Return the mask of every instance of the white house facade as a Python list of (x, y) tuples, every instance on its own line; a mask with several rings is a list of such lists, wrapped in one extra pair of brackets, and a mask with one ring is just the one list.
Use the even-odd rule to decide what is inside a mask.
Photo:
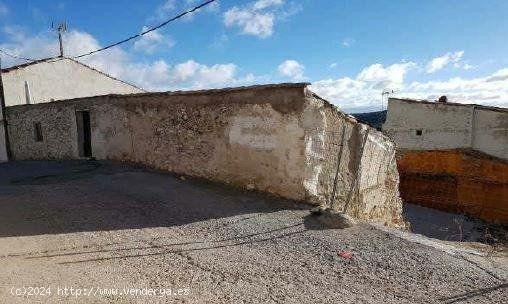
[[(2, 70), (3, 89), (5, 100), (5, 107), (26, 104), (44, 103), (59, 100), (65, 100), (77, 98), (113, 94), (129, 94), (146, 92), (144, 90), (126, 82), (115, 78), (97, 70), (72, 59), (63, 57), (45, 59), (7, 68)], [(3, 122), (0, 125), (0, 161), (7, 161), (6, 138)], [(3, 117), (0, 108), (0, 122)]]

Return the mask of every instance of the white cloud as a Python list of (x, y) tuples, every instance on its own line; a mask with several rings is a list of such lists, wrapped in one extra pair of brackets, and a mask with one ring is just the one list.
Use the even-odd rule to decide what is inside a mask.
[[(55, 38), (52, 39), (47, 35), (27, 36), (22, 28), (17, 26), (4, 26), (1, 31), (5, 34), (5, 42), (0, 44), (0, 48), (11, 54), (36, 59), (54, 56), (58, 54), (58, 44)], [(24, 63), (24, 61), (20, 61), (9, 57), (4, 57), (3, 64), (7, 66), (19, 63)]]
[(381, 93), (385, 88), (396, 90), (395, 96), (420, 99), (435, 100), (445, 94), (451, 102), (466, 103), (473, 103), (497, 106), (508, 107), (508, 68), (503, 68), (487, 76), (468, 79), (456, 77), (447, 80), (405, 83), (405, 75), (417, 65), (411, 62), (402, 62), (385, 67), (380, 64), (374, 64), (363, 69), (355, 78), (345, 77), (334, 79), (328, 79), (317, 81), (312, 84), (312, 90), (347, 111), (369, 111), (380, 110), (381, 104)]
[(155, 14), (156, 20), (161, 21), (169, 16), (169, 14), (174, 12), (176, 10), (177, 6), (176, 0), (166, 0), (157, 8)]
[(236, 77), (237, 69), (236, 65), (231, 63), (223, 64), (217, 64), (209, 66), (190, 60), (172, 66), (162, 59), (151, 63), (139, 63), (134, 61), (135, 59), (125, 52), (120, 49), (115, 49), (109, 55), (107, 52), (85, 59), (84, 62), (122, 79), (135, 83), (146, 89), (156, 91), (194, 89), (215, 88), (225, 86), (234, 85), (237, 81)]
[(467, 63), (464, 63), (456, 66), (465, 70), (470, 70), (475, 68), (476, 67)]
[(297, 81), (305, 79), (303, 75), (304, 73), (304, 66), (298, 62), (294, 60), (286, 60), (278, 66), (278, 70), (280, 75), (290, 78)]
[(492, 82), (508, 80), (508, 68), (504, 68), (496, 72), (487, 78), (486, 82)]
[(263, 38), (267, 38), (273, 34), (274, 19), (274, 15), (271, 13), (260, 13), (241, 9), (234, 7), (226, 12), (224, 15), (224, 21), (226, 26), (231, 27), (235, 25), (242, 28), (242, 33), (245, 34), (257, 36)]
[[(134, 46), (134, 50), (144, 52), (148, 54), (152, 54), (160, 47), (170, 48), (174, 46), (175, 42), (170, 38), (166, 37), (156, 30), (148, 33), (143, 36), (139, 39), (135, 41)], [(144, 26), (142, 32), (148, 30), (148, 27)]]
[[(348, 111), (355, 109), (372, 110), (380, 109), (381, 92), (385, 89), (393, 89), (397, 91), (396, 96), (432, 100), (446, 94), (451, 102), (477, 103), (481, 104), (508, 107), (508, 66), (481, 77), (469, 78), (455, 77), (447, 80), (433, 81), (416, 81), (408, 83), (406, 79), (408, 73), (421, 73), (414, 62), (399, 62), (389, 65), (373, 64), (361, 69), (357, 75), (326, 79), (315, 81), (312, 86), (313, 91)], [(194, 60), (185, 60), (175, 63), (170, 63), (164, 60), (157, 60), (145, 62), (139, 62), (136, 56), (125, 49), (116, 47), (100, 53), (82, 58), (83, 62), (116, 77), (133, 83), (146, 89), (159, 91), (172, 90), (213, 88), (271, 82), (273, 78), (266, 76), (261, 77), (250, 74), (239, 75), (240, 68), (233, 63), (204, 64)], [(51, 57), (58, 54), (58, 44), (53, 34), (46, 32), (35, 36), (27, 35), (21, 27), (10, 26), (3, 28), (4, 39), (0, 47), (10, 53), (35, 58)], [(65, 52), (69, 57), (100, 48), (101, 44), (89, 33), (74, 30), (67, 33), (65, 37)], [(283, 76), (299, 80), (304, 78), (304, 66), (294, 60), (287, 60), (280, 65), (278, 72)], [(6, 57), (6, 66), (22, 62)]]
[(457, 51), (452, 53), (450, 52), (445, 54), (445, 55), (432, 59), (427, 65), (426, 72), (429, 74), (434, 73), (442, 69), (446, 66), (451, 63), (453, 63), (455, 67), (461, 67), (461, 65), (460, 61), (461, 61), (464, 54), (464, 51)]
[(178, 84), (186, 83), (189, 88), (199, 88), (216, 87), (230, 84), (235, 82), (235, 77), (237, 70), (237, 66), (233, 64), (218, 64), (211, 66), (204, 65), (191, 60), (176, 65), (170, 72), (171, 83)]
[[(114, 48), (92, 55), (81, 58), (80, 61), (120, 79), (131, 82), (147, 90), (159, 91), (214, 88), (250, 84), (258, 81), (261, 79), (249, 74), (243, 77), (238, 76), (238, 68), (234, 63), (229, 63), (208, 65), (189, 60), (172, 65), (163, 60), (158, 60), (151, 62), (138, 62), (135, 56), (119, 47)], [(11, 53), (37, 58), (51, 57), (58, 54), (58, 44), (52, 35), (44, 34), (33, 36), (27, 36), (20, 29), (10, 28), (10, 42), (1, 44), (0, 47)], [(70, 57), (85, 53), (100, 48), (101, 44), (89, 33), (74, 30), (65, 34), (65, 54)], [(19, 64), (24, 62), (11, 59), (7, 64)]]
[(382, 64), (374, 64), (370, 66), (363, 69), (357, 77), (358, 80), (368, 83), (371, 83), (374, 88), (378, 88), (382, 89), (387, 88), (393, 89), (401, 86), (404, 81), (404, 78), (408, 71), (415, 67), (417, 65), (412, 62), (403, 62), (401, 63), (393, 64), (385, 68)]
[(327, 79), (314, 82), (311, 87), (313, 91), (324, 98), (346, 110), (350, 108), (375, 106), (373, 98), (374, 94), (373, 90), (368, 90), (368, 84), (364, 82), (347, 77), (336, 79)]
[(363, 108), (366, 109), (379, 109), (381, 92), (385, 89), (398, 90), (404, 87), (404, 80), (407, 73), (416, 67), (416, 64), (412, 62), (401, 62), (384, 67), (382, 64), (374, 64), (364, 68), (360, 72), (355, 78), (348, 77), (344, 77), (336, 79), (328, 79), (317, 81), (312, 84), (312, 90), (318, 94), (346, 110)]
[(259, 0), (254, 3), (253, 8), (256, 10), (261, 10), (274, 6), (279, 6), (283, 4), (284, 4), (284, 0)]
[[(179, 0), (181, 1), (173, 0), (165, 0), (156, 10), (154, 16), (149, 20), (152, 22), (160, 22), (164, 21), (177, 14), (190, 9), (196, 6), (202, 2), (195, 0)], [(184, 16), (181, 20), (186, 21), (192, 21), (197, 13), (201, 11), (205, 12), (214, 13), (218, 12), (220, 9), (220, 1), (215, 1), (200, 9), (194, 12), (188, 14)]]
[(356, 42), (355, 39), (351, 38), (346, 38), (342, 41), (341, 45), (346, 48), (350, 47)]
[(484, 77), (479, 77), (468, 79), (456, 77), (443, 81), (413, 82), (403, 91), (399, 94), (409, 97), (433, 100), (437, 99), (440, 95), (446, 95), (450, 101), (461, 103), (474, 103), (504, 107), (508, 107), (508, 68), (504, 68)]
[(277, 20), (287, 19), (287, 18), (301, 10), (301, 7), (291, 5), (287, 11), (281, 9), (284, 4), (284, 0), (258, 0), (244, 7), (237, 7), (235, 6), (224, 13), (223, 18), (224, 24), (228, 27), (239, 27), (242, 34), (256, 36), (262, 38), (270, 37), (274, 32), (274, 27)]
[(224, 50), (226, 46), (229, 41), (229, 37), (225, 34), (222, 34), (215, 37), (214, 36), (213, 42), (208, 46), (211, 48), (217, 50)]
[(199, 69), (200, 65), (196, 62), (192, 60), (187, 61), (187, 62), (176, 65), (174, 69), (174, 73), (173, 77), (175, 82), (182, 81), (186, 81), (190, 78), (194, 76), (197, 70)]
[(159, 10), (165, 11), (167, 12), (172, 11), (176, 9), (176, 0), (166, 0), (159, 8), (161, 9)]
[(0, 16), (5, 16), (7, 15), (9, 11), (6, 5), (1, 2), (0, 3)]
[[(216, 1), (206, 6), (204, 9), (209, 12), (216, 13), (220, 11), (220, 1)], [(192, 0), (195, 5), (196, 1), (197, 0)]]

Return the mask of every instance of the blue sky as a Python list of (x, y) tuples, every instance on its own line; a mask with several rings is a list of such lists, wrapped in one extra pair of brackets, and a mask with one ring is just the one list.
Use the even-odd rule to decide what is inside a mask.
[[(305, 81), (313, 84), (313, 90), (348, 111), (380, 110), (383, 89), (394, 90), (396, 96), (431, 99), (446, 94), (453, 101), (508, 106), (508, 0), (473, 1), (469, 0), (453, 1), (401, 1), (261, 0), (246, 1), (222, 0), (193, 15), (173, 23), (149, 36), (104, 53), (83, 59), (86, 63), (150, 90), (171, 90), (234, 86), (260, 83)], [(201, 0), (89, 1), (56, 1), (0, 0), (0, 48), (17, 55), (39, 58), (57, 54), (56, 35), (49, 30), (52, 21), (67, 20), (70, 30), (65, 37), (67, 55), (75, 55), (111, 43), (142, 30), (197, 4)], [(8, 65), (22, 63), (8, 58), (2, 58)]]

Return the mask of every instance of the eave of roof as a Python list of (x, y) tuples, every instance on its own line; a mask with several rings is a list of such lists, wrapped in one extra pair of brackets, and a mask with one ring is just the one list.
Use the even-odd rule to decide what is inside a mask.
[(148, 92), (147, 91), (133, 84), (117, 78), (110, 75), (85, 64), (74, 59), (67, 57), (52, 57), (38, 60), (2, 69), (1, 72), (4, 73), (8, 73), (12, 71), (22, 69), (34, 65), (42, 63), (47, 63), (54, 62), (66, 59), (76, 63), (82, 66), (92, 70), (102, 75), (125, 84), (131, 86), (144, 92)]
[(267, 84), (246, 86), (221, 88), (215, 89), (210, 89), (179, 91), (151, 92), (131, 93), (121, 94), (115, 93), (91, 96), (79, 97), (67, 99), (55, 100), (49, 102), (29, 104), (22, 104), (10, 106), (8, 108), (27, 107), (35, 107), (39, 106), (43, 107), (49, 104), (72, 102), (97, 98), (113, 98), (150, 97), (173, 96), (204, 95), (209, 94), (220, 94), (228, 92), (235, 92), (253, 90), (260, 90), (276, 88), (306, 88), (310, 83), (277, 83), (275, 84)]
[(13, 66), (6, 68), (4, 68), (0, 71), (3, 73), (7, 73), (15, 70), (22, 69), (26, 67), (27, 67), (38, 64), (51, 61), (52, 60), (60, 58), (58, 57), (49, 57), (51, 58), (46, 58), (28, 62), (23, 64)]
[(434, 105), (447, 106), (473, 107), (481, 109), (483, 109), (495, 111), (508, 112), (508, 108), (499, 107), (482, 105), (478, 104), (467, 104), (452, 102), (440, 103), (442, 102), (434, 102), (426, 100), (403, 98), (392, 97), (388, 99), (391, 100), (396, 100), (409, 103), (422, 104)]

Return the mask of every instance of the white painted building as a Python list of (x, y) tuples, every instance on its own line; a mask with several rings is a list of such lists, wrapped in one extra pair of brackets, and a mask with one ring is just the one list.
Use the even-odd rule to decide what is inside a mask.
[[(25, 104), (45, 103), (57, 100), (64, 100), (76, 98), (112, 94), (128, 94), (145, 92), (144, 90), (92, 68), (72, 59), (63, 57), (45, 59), (7, 68), (2, 70), (2, 75), (5, 99), (5, 106), (11, 106)], [(5, 144), (5, 134), (3, 125), (0, 122), (0, 162), (7, 159)]]
[(397, 144), (398, 149), (413, 150), (473, 149), (499, 158), (508, 159), (508, 109), (471, 104), (446, 103), (394, 98), (389, 98), (387, 117), (383, 129)]
[(2, 70), (2, 74), (4, 86), (4, 92), (7, 106), (31, 103), (40, 103), (49, 102), (53, 100), (63, 100), (75, 98), (111, 94), (125, 94), (145, 92), (145, 91), (121, 80), (115, 78), (72, 59), (56, 57), (42, 60), (8, 68)]

